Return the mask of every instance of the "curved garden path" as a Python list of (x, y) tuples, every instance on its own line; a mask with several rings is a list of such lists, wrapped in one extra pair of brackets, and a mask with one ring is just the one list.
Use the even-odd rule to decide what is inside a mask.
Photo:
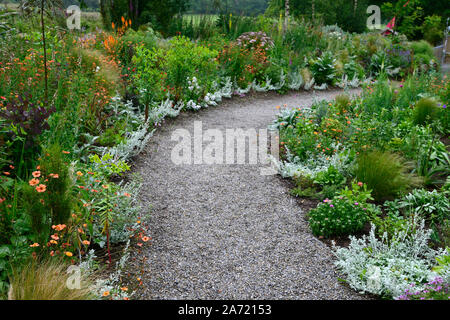
[[(171, 152), (177, 141), (171, 141), (172, 132), (178, 128), (188, 129), (193, 136), (194, 121), (203, 121), (203, 130), (210, 128), (267, 128), (279, 111), (276, 106), (300, 107), (310, 105), (315, 97), (329, 100), (343, 91), (337, 91), (293, 93), (281, 96), (274, 93), (262, 94), (253, 94), (243, 98), (226, 99), (220, 105), (195, 112), (184, 112), (175, 119), (170, 119), (156, 132), (135, 164), (135, 170), (144, 178), (144, 184), (140, 197), (145, 207), (149, 206), (151, 243), (143, 247), (140, 255), (146, 255), (147, 261), (139, 267), (144, 269), (143, 283), (135, 297), (141, 299), (361, 299), (360, 295), (338, 282), (331, 249), (312, 235), (299, 205), (279, 176), (263, 176), (256, 165), (174, 165), (171, 160)], [(351, 95), (359, 91), (352, 90)]]

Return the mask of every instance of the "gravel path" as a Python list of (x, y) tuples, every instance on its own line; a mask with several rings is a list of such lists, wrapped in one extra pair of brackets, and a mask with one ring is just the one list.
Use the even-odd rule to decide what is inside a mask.
[[(330, 99), (342, 91), (292, 93), (282, 96), (273, 93), (253, 95), (224, 101), (218, 106), (194, 112), (185, 112), (175, 119), (169, 120), (159, 129), (135, 164), (135, 169), (145, 179), (141, 197), (144, 205), (151, 206), (149, 223), (153, 240), (142, 252), (148, 259), (144, 266), (146, 277), (136, 297), (142, 299), (361, 299), (362, 297), (338, 282), (331, 251), (328, 247), (313, 236), (296, 199), (290, 196), (285, 184), (279, 176), (262, 176), (256, 165), (174, 165), (171, 160), (171, 151), (178, 142), (170, 140), (174, 129), (183, 128), (193, 132), (194, 121), (202, 121), (204, 130), (211, 128), (267, 128), (279, 111), (276, 106), (300, 107), (310, 105), (314, 97)], [(349, 92), (355, 94), (357, 90)]]

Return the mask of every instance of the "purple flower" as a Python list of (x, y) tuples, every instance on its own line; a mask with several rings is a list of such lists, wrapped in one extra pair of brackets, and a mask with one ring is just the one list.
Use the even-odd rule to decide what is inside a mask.
[(354, 205), (356, 205), (356, 206), (360, 204), (357, 202), (355, 202)]
[(442, 107), (445, 109), (447, 106), (444, 104)]
[(330, 207), (333, 208), (335, 206), (331, 204), (330, 203)]

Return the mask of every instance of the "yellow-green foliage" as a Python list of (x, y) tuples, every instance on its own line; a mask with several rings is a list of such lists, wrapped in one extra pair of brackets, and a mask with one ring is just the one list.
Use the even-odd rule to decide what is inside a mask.
[(416, 104), (413, 111), (413, 120), (415, 124), (422, 125), (426, 124), (435, 120), (438, 114), (439, 109), (437, 103), (434, 99), (428, 98), (421, 98)]
[(85, 277), (80, 282), (80, 289), (69, 289), (66, 283), (71, 283), (71, 277), (74, 273), (67, 273), (68, 265), (62, 261), (52, 259), (43, 261), (32, 261), (28, 264), (24, 266), (19, 270), (14, 270), (10, 279), (10, 289), (8, 295), (8, 300), (88, 300), (96, 298), (88, 288), (89, 283)]
[(300, 72), (302, 77), (305, 82), (307, 82), (311, 81), (312, 77), (310, 70), (308, 68), (304, 68), (300, 70), (302, 71)]
[(116, 64), (105, 56), (103, 53), (97, 50), (74, 47), (71, 54), (73, 63), (81, 68), (83, 73), (89, 75), (93, 75), (95, 79), (101, 83), (103, 82), (105, 87), (108, 88), (111, 95), (115, 95), (117, 91), (121, 91), (120, 80), (120, 72)]

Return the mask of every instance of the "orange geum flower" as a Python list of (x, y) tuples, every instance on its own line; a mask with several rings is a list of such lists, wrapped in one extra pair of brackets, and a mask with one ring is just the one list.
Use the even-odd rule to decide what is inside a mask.
[(73, 256), (72, 252), (65, 252), (65, 255), (69, 257), (72, 257)]
[(124, 196), (129, 197), (131, 197), (131, 194), (130, 194), (126, 192), (125, 191)]
[(83, 173), (79, 171), (77, 171), (76, 175), (77, 173), (77, 176), (83, 176)]
[(41, 172), (39, 171), (34, 171), (32, 174), (34, 178), (37, 178), (41, 176)]
[(59, 240), (59, 236), (57, 234), (53, 234), (52, 236), (51, 234), (51, 238), (54, 240)]
[(49, 243), (53, 244), (57, 244), (58, 242), (55, 240), (50, 240)]
[(103, 292), (102, 296), (105, 297), (106, 297), (110, 295), (110, 292), (108, 291), (104, 291), (106, 292)]
[(35, 178), (34, 178), (30, 180), (29, 183), (30, 186), (34, 186), (38, 184), (39, 184), (39, 180)]
[(46, 185), (40, 184), (40, 185), (36, 187), (36, 191), (40, 193), (45, 192), (46, 190)]
[(30, 245), (30, 247), (39, 247), (39, 244), (37, 243), (33, 243), (35, 244)]
[(85, 240), (81, 242), (85, 245), (90, 245), (90, 241), (86, 240)]
[(146, 242), (150, 240), (151, 239), (147, 236), (143, 236), (145, 237), (142, 237), (142, 241)]

